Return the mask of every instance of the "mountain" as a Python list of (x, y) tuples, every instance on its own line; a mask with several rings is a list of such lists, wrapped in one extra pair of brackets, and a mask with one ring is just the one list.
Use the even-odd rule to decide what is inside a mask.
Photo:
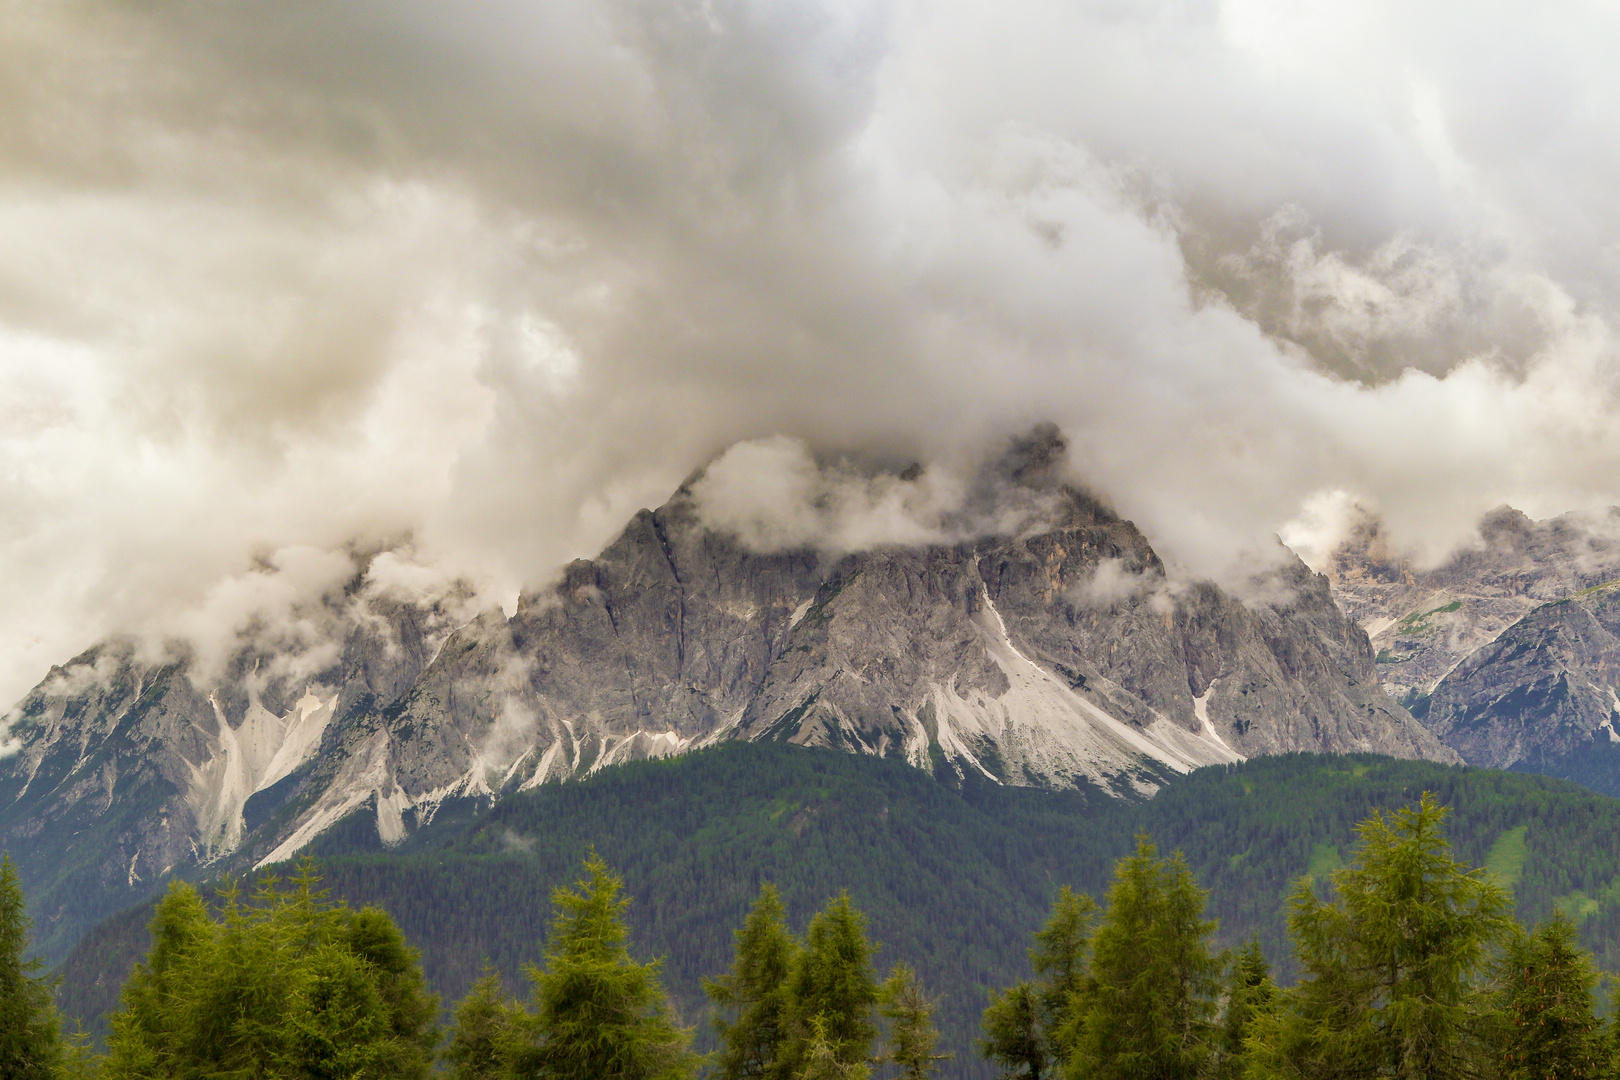
[(105, 911), (159, 887), (171, 875), (218, 863), (232, 855), (263, 820), (257, 805), (265, 794), (285, 790), (327, 749), (340, 741), (341, 720), (367, 715), (380, 702), (394, 701), (411, 685), (456, 623), (453, 607), (408, 604), (366, 593), (357, 580), (316, 610), (331, 641), (316, 649), (272, 648), (251, 640), (236, 651), (211, 685), (192, 679), (198, 658), (186, 655), (146, 658), (133, 640), (108, 641), (55, 670), (12, 711), (13, 752), (0, 763), (0, 843), (16, 860), (36, 917), (36, 941), (48, 954), (65, 946)]
[(1383, 693), (1366, 636), (1336, 608), (1327, 581), (1290, 557), (1239, 598), (1207, 582), (1176, 583), (1140, 532), (1093, 497), (1060, 482), (1062, 443), (1049, 430), (1015, 442), (978, 483), (987, 499), (1022, 510), (928, 544), (880, 546), (839, 554), (808, 547), (762, 551), (707, 521), (698, 477), (657, 510), (640, 512), (597, 558), (569, 564), (554, 587), (522, 597), (512, 617), (490, 610), (462, 622), (455, 602), (392, 599), (364, 571), (293, 621), (326, 627), (314, 636), (258, 634), (211, 668), (195, 655), (148, 661), (134, 644), (107, 644), (55, 672), (20, 704), (9, 736), (20, 748), (0, 764), (0, 843), (12, 851), (35, 902), (42, 946), (59, 956), (92, 921), (147, 894), (165, 878), (279, 862), (363, 808), (383, 842), (398, 843), (449, 805), (487, 801), (629, 760), (675, 754), (723, 741), (781, 741), (897, 758), (947, 779), (1143, 795), (1198, 766), (1284, 752), (1372, 752), (1449, 761), (1457, 757)]
[(1535, 521), (1506, 505), (1488, 513), (1479, 523), (1476, 542), (1455, 552), (1439, 565), (1423, 571), (1390, 549), (1381, 521), (1373, 514), (1360, 515), (1325, 569), (1340, 607), (1368, 633), (1374, 647), (1380, 681), (1397, 699), (1414, 704), (1431, 692), (1454, 667), (1534, 609), (1620, 577), (1620, 507), (1596, 514), (1569, 513), (1546, 521)]
[(1573, 779), (1606, 794), (1620, 794), (1620, 624), (1620, 585), (1612, 584), (1586, 589), (1568, 598), (1536, 608), (1495, 639), (1466, 658), (1440, 682), (1426, 702), (1425, 718), (1432, 731), (1473, 763), (1537, 772)]
[[(1533, 923), (1560, 907), (1579, 923), (1582, 940), (1610, 967), (1620, 952), (1620, 855), (1608, 841), (1620, 827), (1620, 802), (1544, 777), (1367, 756), (1288, 755), (1201, 769), (1168, 785), (1152, 800), (1121, 800), (1090, 792), (1018, 788), (965, 777), (953, 788), (900, 761), (769, 743), (731, 742), (685, 756), (604, 769), (580, 782), (543, 785), (484, 809), (462, 803), (394, 847), (382, 847), (370, 822), (360, 811), (313, 845), (335, 896), (388, 909), (422, 953), (429, 982), (450, 1003), (461, 997), (488, 957), (522, 993), (522, 965), (541, 961), (550, 889), (576, 879), (585, 850), (593, 847), (626, 878), (633, 949), (638, 957), (665, 956), (664, 979), (684, 1024), (704, 1023), (700, 979), (727, 967), (736, 930), (764, 879), (779, 886), (795, 930), (842, 888), (869, 917), (881, 968), (905, 959), (941, 1000), (940, 1021), (947, 1047), (959, 1055), (942, 1076), (988, 1077), (970, 1046), (988, 990), (1028, 976), (1025, 949), (1062, 883), (1101, 896), (1115, 860), (1146, 830), (1165, 851), (1180, 849), (1209, 895), (1209, 914), (1220, 920), (1219, 945), (1239, 945), (1255, 933), (1286, 980), (1293, 972), (1285, 932), (1288, 892), (1299, 875), (1323, 876), (1352, 857), (1355, 825), (1373, 811), (1409, 805), (1428, 789), (1453, 808), (1445, 827), (1460, 858), (1487, 867), (1515, 895), (1518, 916)], [(108, 920), (87, 936), (64, 967), (63, 1007), (91, 1020), (111, 1003), (128, 967), (145, 947), (149, 905)]]
[(1569, 514), (1539, 523), (1510, 508), (1500, 508), (1482, 519), (1478, 541), (1431, 570), (1419, 571), (1389, 552), (1378, 520), (1365, 517), (1334, 556), (1328, 572), (1339, 604), (1367, 630), (1376, 649), (1379, 675), (1388, 691), (1405, 702), (1435, 735), (1472, 764), (1532, 771), (1575, 780), (1607, 794), (1620, 794), (1620, 603), (1615, 584), (1620, 577), (1620, 507), (1601, 514)]

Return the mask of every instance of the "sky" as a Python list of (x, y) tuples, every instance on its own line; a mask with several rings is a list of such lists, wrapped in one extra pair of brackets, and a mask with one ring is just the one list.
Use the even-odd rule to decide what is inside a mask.
[[(376, 571), (392, 589), (428, 593), (471, 580), (483, 601), (509, 606), (719, 455), (715, 519), (836, 546), (925, 539), (1008, 438), (1052, 422), (1068, 440), (1071, 477), (1106, 498), (1184, 572), (1221, 578), (1278, 535), (1318, 561), (1355, 505), (1381, 513), (1396, 543), (1430, 561), (1467, 542), (1481, 513), (1505, 502), (1538, 516), (1620, 502), (1620, 68), (1620, 8), (1588, 4), (891, 0), (482, 0), (174, 0), (164, 3), (10, 0), (0, 33), (0, 700), (13, 701), (50, 669), (109, 633), (205, 643), (346, 581), (359, 551), (392, 550)], [(918, 491), (883, 478), (912, 461), (926, 469)]]

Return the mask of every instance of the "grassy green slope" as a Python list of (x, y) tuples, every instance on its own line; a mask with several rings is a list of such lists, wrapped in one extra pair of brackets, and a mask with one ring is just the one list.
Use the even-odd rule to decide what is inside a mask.
[[(688, 1024), (703, 1015), (699, 979), (728, 963), (731, 935), (764, 879), (782, 887), (796, 928), (841, 887), (869, 914), (883, 965), (906, 958), (944, 999), (941, 1018), (951, 1049), (966, 1055), (986, 989), (1024, 975), (1024, 948), (1060, 883), (1098, 893), (1139, 829), (1187, 854), (1222, 924), (1223, 944), (1259, 933), (1269, 955), (1286, 969), (1285, 896), (1299, 874), (1326, 871), (1351, 857), (1354, 825), (1374, 809), (1404, 805), (1430, 789), (1455, 808), (1451, 834), (1461, 855), (1512, 879), (1523, 916), (1541, 919), (1560, 901), (1585, 913), (1585, 935), (1613, 967), (1620, 942), (1620, 802), (1544, 777), (1366, 757), (1291, 756), (1202, 771), (1178, 780), (1150, 802), (1130, 804), (1100, 796), (975, 786), (957, 792), (898, 762), (779, 745), (733, 744), (670, 761), (639, 763), (506, 799), (482, 814), (447, 815), (391, 852), (373, 849), (363, 819), (324, 838), (318, 849), (335, 895), (388, 907), (423, 953), (430, 980), (450, 1000), (462, 993), (486, 957), (511, 976), (540, 958), (550, 888), (571, 880), (592, 845), (626, 877), (636, 951), (666, 956), (666, 982)], [(86, 938), (67, 964), (63, 1006), (81, 1016), (101, 1011), (142, 940), (143, 910), (112, 919)]]

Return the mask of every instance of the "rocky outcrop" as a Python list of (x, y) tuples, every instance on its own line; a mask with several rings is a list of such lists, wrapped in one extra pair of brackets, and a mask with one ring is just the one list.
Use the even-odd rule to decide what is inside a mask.
[(37, 943), (48, 952), (98, 917), (145, 893), (168, 876), (230, 858), (249, 835), (278, 827), (266, 817), (307, 781), (316, 762), (347, 753), (353, 724), (410, 687), (449, 628), (447, 612), (374, 598), (337, 597), (329, 611), (339, 634), (338, 656), (310, 670), (250, 647), (239, 650), (212, 685), (194, 681), (192, 657), (143, 658), (131, 641), (106, 642), (54, 670), (10, 713), (13, 752), (0, 762), (0, 845), (12, 853), (38, 916)]
[(1603, 791), (1620, 792), (1620, 771), (1614, 768), (1620, 739), (1620, 586), (1601, 586), (1535, 609), (1494, 640), (1465, 659), (1442, 680), (1427, 702), (1427, 726), (1471, 763), (1545, 773), (1580, 780)]
[(1120, 792), (1150, 791), (1168, 774), (1261, 752), (1369, 751), (1452, 760), (1456, 758), (1379, 689), (1367, 639), (1334, 605), (1326, 581), (1292, 560), (1254, 590), (1263, 600), (1241, 601), (1206, 583), (1177, 588), (1136, 528), (1081, 492), (1058, 490), (1038, 528), (950, 544), (879, 548), (832, 558), (811, 550), (761, 554), (703, 523), (689, 485), (658, 510), (640, 512), (599, 558), (570, 565), (554, 589), (524, 597), (510, 620), (492, 614), (455, 632), (398, 703), (348, 723), (349, 742), (312, 771), (291, 827), (254, 836), (245, 847), (255, 861), (282, 859), (332, 823), (365, 806), (386, 839), (429, 821), (448, 798), (490, 797), (634, 758), (675, 753), (726, 738), (775, 739), (905, 757), (921, 768), (1029, 785), (1097, 784)]
[(1380, 521), (1369, 515), (1358, 521), (1326, 570), (1339, 605), (1367, 631), (1375, 649), (1380, 680), (1393, 696), (1414, 706), (1430, 693), (1451, 670), (1535, 608), (1620, 577), (1620, 507), (1598, 514), (1568, 514), (1546, 521), (1534, 521), (1510, 507), (1500, 507), (1481, 519), (1476, 542), (1458, 551), (1437, 567), (1421, 571), (1389, 549)]

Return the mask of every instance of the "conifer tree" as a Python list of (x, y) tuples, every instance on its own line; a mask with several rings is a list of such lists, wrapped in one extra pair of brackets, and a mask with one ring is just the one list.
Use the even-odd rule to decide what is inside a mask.
[(83, 1028), (82, 1023), (76, 1022), (74, 1031), (64, 1036), (62, 1056), (59, 1061), (56, 1074), (57, 1080), (97, 1080), (101, 1075), (101, 1057), (93, 1050), (91, 1033)]
[(233, 882), (224, 887), (217, 921), (194, 887), (177, 882), (159, 905), (151, 925), (153, 946), (146, 962), (137, 966), (124, 987), (121, 1010), (112, 1016), (105, 1075), (111, 1080), (228, 1076), (344, 1077), (348, 1080), (419, 1080), (428, 1076), (437, 1035), (433, 1025), (437, 1001), (424, 990), (417, 958), (387, 915), (372, 908), (358, 912), (329, 903), (309, 860), (286, 886), (274, 876), (264, 878), (248, 901)]
[(186, 1023), (180, 1005), (188, 996), (186, 983), (191, 970), (203, 967), (198, 955), (212, 946), (216, 928), (198, 891), (189, 883), (175, 880), (157, 906), (150, 927), (152, 945), (146, 960), (135, 965), (121, 992), (122, 1009), (110, 1016), (108, 1076), (138, 1078), (175, 1074), (183, 1055)]
[(898, 962), (880, 989), (880, 1014), (889, 1021), (888, 1051), (883, 1058), (899, 1067), (901, 1080), (924, 1080), (934, 1074), (936, 1063), (951, 1059), (953, 1055), (935, 1053), (940, 1035), (932, 1019), (938, 1004), (924, 994), (913, 970), (903, 962)]
[(509, 1072), (514, 1052), (516, 1004), (507, 1000), (499, 974), (486, 965), (483, 975), (476, 981), (455, 1009), (453, 1029), (442, 1054), (451, 1080), (502, 1080)]
[(1153, 844), (1143, 835), (1134, 853), (1118, 861), (1103, 915), (1093, 937), (1087, 1000), (1058, 1038), (1068, 1051), (1064, 1067), (1067, 1076), (1101, 1080), (1152, 1077), (1156, 1080), (1181, 1080), (1202, 1075), (1211, 1060), (1220, 961), (1210, 953), (1209, 943), (1215, 924), (1202, 918), (1205, 899), (1180, 853), (1161, 860)]
[(628, 954), (623, 913), (630, 900), (621, 896), (622, 882), (593, 851), (585, 863), (586, 878), (577, 883), (578, 891), (560, 886), (551, 896), (555, 910), (547, 945), (545, 969), (529, 968), (535, 1011), (520, 1017), (517, 1025), (524, 1044), (514, 1055), (514, 1075), (522, 1080), (675, 1080), (693, 1075), (697, 1062), (687, 1049), (690, 1034), (675, 1026), (658, 978), (659, 960), (638, 965)]
[[(789, 979), (800, 947), (786, 927), (784, 906), (775, 887), (765, 882), (741, 929), (735, 932), (736, 952), (731, 971), (715, 979), (704, 979), (704, 991), (717, 1008), (713, 1021), (722, 1045), (716, 1056), (715, 1080), (757, 1080), (769, 1074), (791, 1024), (792, 1000)], [(726, 1020), (721, 1010), (734, 1013), (734, 1020)]]
[(1614, 1075), (1610, 1046), (1594, 1008), (1599, 975), (1589, 956), (1575, 944), (1575, 927), (1560, 915), (1528, 935), (1516, 935), (1505, 951), (1500, 979), (1501, 1053), (1504, 1080), (1596, 1080)]
[(1275, 1011), (1278, 989), (1272, 978), (1257, 937), (1236, 954), (1221, 1023), (1218, 1074), (1224, 1080), (1237, 1080), (1244, 1074), (1245, 1045), (1257, 1017), (1269, 1015)]
[(1276, 1015), (1256, 1017), (1248, 1043), (1248, 1075), (1257, 1079), (1306, 1076), (1328, 1080), (1383, 1076), (1449, 1080), (1488, 1073), (1494, 1052), (1486, 1040), (1491, 1006), (1482, 983), (1492, 949), (1505, 940), (1511, 928), (1508, 896), (1492, 881), (1454, 860), (1440, 830), (1446, 811), (1426, 792), (1419, 805), (1390, 814), (1376, 813), (1357, 828), (1360, 839), (1355, 863), (1332, 874), (1335, 901), (1320, 901), (1302, 879), (1291, 898), (1290, 928), (1303, 975), (1299, 984), (1281, 997)]
[(8, 855), (0, 856), (0, 1076), (22, 1080), (51, 1080), (63, 1058), (63, 1045), (50, 980), (38, 973), (43, 964), (36, 958), (27, 958), (30, 925), (25, 900), (14, 865)]
[(1005, 1077), (1039, 1080), (1051, 1073), (1061, 1055), (1057, 1033), (1071, 1027), (1074, 1009), (1084, 1001), (1088, 982), (1088, 956), (1096, 906), (1090, 897), (1062, 887), (1045, 926), (1035, 933), (1028, 957), (1038, 979), (1032, 983), (1024, 982), (992, 994), (982, 1019), (983, 1036), (978, 1042), (980, 1053), (1003, 1068)]
[(872, 949), (866, 937), (865, 917), (853, 907), (846, 891), (811, 919), (789, 983), (792, 997), (793, 1030), (781, 1047), (777, 1062), (768, 1075), (774, 1078), (797, 1077), (806, 1068), (814, 1031), (819, 1032), (831, 1055), (842, 1066), (863, 1065), (869, 1059), (877, 1032), (872, 1013), (879, 994), (871, 958)]
[(991, 991), (988, 1005), (982, 1016), (982, 1037), (976, 1042), (980, 1053), (1003, 1070), (1000, 1075), (1006, 1080), (1045, 1080), (1050, 1074), (1054, 1061), (1042, 1016), (1041, 996), (1030, 982), (1021, 982), (1000, 991)]
[[(410, 947), (398, 925), (381, 909), (366, 906), (348, 917), (338, 944), (365, 965), (385, 1008), (389, 1034), (403, 1046), (414, 1046), (416, 1033), (433, 1029), (438, 1009), (438, 998), (428, 991), (417, 951)], [(424, 1067), (432, 1061), (429, 1055), (424, 1061)], [(416, 1071), (414, 1062), (407, 1071)]]
[(1070, 1023), (1074, 1009), (1083, 1008), (1089, 987), (1089, 955), (1097, 909), (1090, 895), (1074, 893), (1068, 886), (1062, 886), (1046, 925), (1034, 935), (1034, 945), (1029, 952), (1030, 963), (1037, 976), (1037, 984), (1045, 1029), (1054, 1034)]
[(840, 1053), (838, 1045), (827, 1036), (826, 1023), (821, 1015), (811, 1017), (809, 1035), (805, 1051), (805, 1061), (803, 1069), (795, 1075), (795, 1080), (868, 1080), (870, 1073), (868, 1065), (864, 1060), (848, 1060)]

